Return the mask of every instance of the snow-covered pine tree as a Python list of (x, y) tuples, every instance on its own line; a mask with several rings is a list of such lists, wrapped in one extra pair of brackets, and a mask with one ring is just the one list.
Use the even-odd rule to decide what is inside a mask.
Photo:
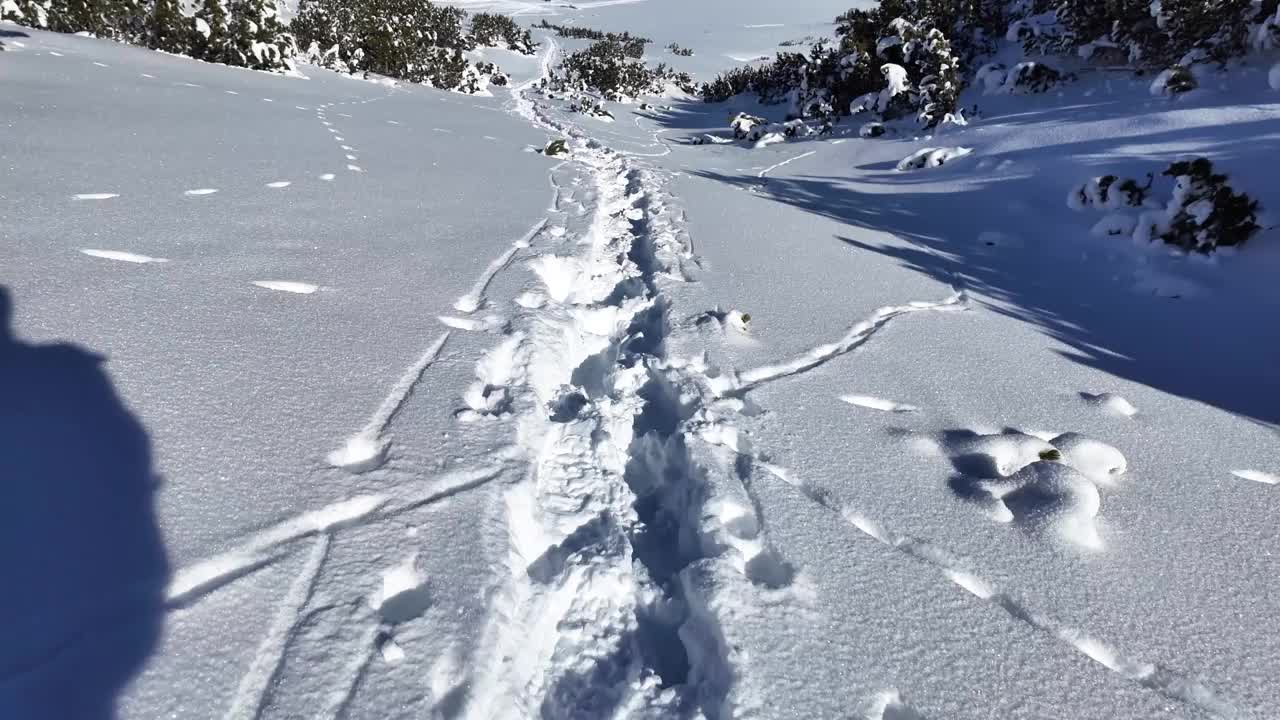
[(231, 0), (227, 8), (227, 63), (263, 70), (280, 70), (289, 68), (296, 53), (295, 42), (279, 19), (275, 0)]
[(179, 0), (151, 0), (148, 16), (146, 22), (146, 33), (145, 42), (151, 48), (184, 55), (190, 51), (191, 36), (189, 23), (182, 13), (182, 8)]
[(49, 10), (52, 0), (0, 0), (0, 20), (5, 20), (35, 28), (46, 28), (49, 24)]
[(228, 17), (224, 0), (200, 0), (192, 19), (193, 33), (191, 37), (191, 53), (194, 57), (211, 62), (225, 63), (228, 56)]

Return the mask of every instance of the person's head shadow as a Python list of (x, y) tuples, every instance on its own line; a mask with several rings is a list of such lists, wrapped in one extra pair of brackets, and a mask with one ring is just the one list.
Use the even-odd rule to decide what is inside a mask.
[(29, 344), (17, 338), (12, 330), (13, 306), (8, 289), (0, 286), (0, 579), (0, 718), (113, 718), (120, 693), (145, 663), (160, 638), (169, 567), (152, 505), (157, 483), (152, 467), (150, 442), (141, 423), (125, 407), (101, 366), (105, 358), (72, 344)]

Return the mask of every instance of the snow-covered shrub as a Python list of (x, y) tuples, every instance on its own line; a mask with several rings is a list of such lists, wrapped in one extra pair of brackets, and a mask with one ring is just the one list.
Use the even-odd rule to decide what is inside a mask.
[(693, 56), (694, 52), (692, 49), (683, 47), (675, 43), (671, 43), (665, 48), (675, 55), (683, 57), (689, 57)]
[(0, 19), (59, 32), (77, 33), (81, 32), (174, 53), (189, 55), (203, 60), (267, 70), (286, 70), (292, 68), (296, 47), (293, 36), (281, 18), (276, 0), (197, 0), (188, 4), (178, 0), (1, 0)]
[(1228, 184), (1226, 175), (1215, 173), (1210, 160), (1203, 158), (1172, 163), (1162, 174), (1174, 178), (1175, 183), (1171, 199), (1165, 210), (1166, 227), (1160, 238), (1165, 242), (1187, 250), (1208, 254), (1221, 246), (1234, 246), (1243, 244), (1259, 229), (1256, 212), (1259, 204), (1246, 194), (1237, 192)]
[(567, 143), (564, 139), (555, 139), (548, 143), (543, 150), (543, 154), (549, 156), (568, 155), (569, 151)]
[(1245, 194), (1236, 192), (1228, 183), (1227, 176), (1213, 172), (1212, 162), (1205, 158), (1173, 162), (1162, 174), (1175, 179), (1171, 197), (1163, 207), (1149, 197), (1154, 178), (1149, 175), (1147, 183), (1141, 185), (1131, 179), (1109, 175), (1093, 179), (1072, 189), (1066, 202), (1074, 209), (1122, 210), (1128, 208), (1147, 208), (1136, 217), (1125, 213), (1110, 213), (1094, 225), (1092, 233), (1099, 236), (1131, 236), (1140, 243), (1161, 241), (1184, 250), (1208, 254), (1218, 247), (1242, 245), (1259, 229), (1257, 218), (1258, 202)]
[(1022, 4), (1025, 8), (1009, 27), (1008, 38), (1023, 43), (1028, 52), (1068, 52), (1096, 62), (1111, 64), (1124, 60), (1148, 68), (1203, 62), (1221, 63), (1241, 55), (1260, 42), (1259, 29), (1276, 10), (1275, 0), (1059, 0), (1038, 0)]
[(1022, 62), (1014, 66), (1008, 73), (1002, 88), (1004, 92), (1016, 94), (1032, 94), (1046, 92), (1063, 80), (1063, 75), (1054, 68), (1039, 62)]
[(897, 170), (905, 171), (940, 167), (953, 159), (967, 155), (972, 152), (972, 148), (952, 147), (950, 148), (925, 148), (918, 151), (905, 158), (897, 164)]
[(475, 46), (501, 47), (527, 55), (533, 55), (538, 44), (533, 41), (529, 30), (521, 27), (508, 16), (482, 12), (471, 16), (469, 42)]
[(740, 139), (745, 139), (753, 132), (755, 128), (763, 126), (769, 122), (766, 119), (741, 112), (730, 118), (729, 126), (735, 138)]
[(801, 119), (793, 119), (782, 123), (784, 135), (789, 138), (800, 137), (806, 137), (814, 134), (816, 131)]
[(1094, 178), (1073, 188), (1068, 196), (1067, 203), (1070, 208), (1080, 211), (1088, 208), (1116, 210), (1127, 207), (1144, 207), (1148, 205), (1148, 197), (1154, 179), (1149, 174), (1147, 184), (1141, 185), (1135, 180), (1110, 174)]
[(1002, 90), (1008, 74), (1008, 67), (1002, 63), (987, 63), (977, 70), (974, 78), (985, 94), (992, 94)]
[(702, 86), (701, 95), (709, 102), (719, 102), (744, 92), (756, 93), (763, 103), (789, 101), (791, 115), (831, 120), (851, 113), (870, 112), (884, 120), (914, 115), (928, 129), (954, 110), (961, 85), (960, 72), (961, 59), (970, 59), (991, 48), (996, 28), (1002, 27), (1004, 15), (1003, 0), (975, 0), (959, 3), (936, 0), (887, 0), (871, 10), (853, 9), (836, 18), (836, 44), (817, 43), (808, 54), (780, 53), (775, 60), (761, 66), (737, 68)]
[(561, 37), (573, 39), (586, 39), (596, 41), (608, 41), (618, 43), (622, 48), (625, 56), (634, 59), (639, 59), (643, 57), (645, 45), (653, 42), (648, 38), (633, 35), (628, 32), (617, 33), (602, 31), (586, 27), (571, 25), (566, 26), (553, 24), (543, 20), (534, 28), (553, 30)]
[(615, 117), (604, 106), (593, 98), (584, 95), (571, 101), (568, 106), (568, 110), (604, 120), (613, 121)]
[(515, 45), (522, 45), (522, 36), (501, 21), (480, 20), (478, 35), (473, 21), (471, 35), (464, 30), (467, 13), (457, 8), (432, 4), (426, 0), (365, 0), (358, 8), (349, 0), (301, 0), (291, 27), (306, 50), (305, 57), (311, 62), (340, 71), (374, 73), (462, 92), (482, 92), (490, 82), (501, 84), (507, 80), (491, 63), (472, 66), (463, 55), (463, 51), (475, 48), (480, 39), (497, 39), (511, 47), (506, 35), (510, 32)]
[(1198, 82), (1190, 70), (1182, 66), (1175, 66), (1160, 72), (1150, 85), (1151, 94), (1157, 96), (1175, 96), (1198, 88)]
[(670, 83), (687, 92), (695, 90), (690, 76), (661, 63), (651, 69), (643, 61), (629, 58), (622, 44), (611, 40), (600, 40), (585, 49), (568, 55), (551, 75), (548, 85), (551, 89), (562, 92), (594, 92), (611, 101), (627, 101), (640, 95), (662, 93)]

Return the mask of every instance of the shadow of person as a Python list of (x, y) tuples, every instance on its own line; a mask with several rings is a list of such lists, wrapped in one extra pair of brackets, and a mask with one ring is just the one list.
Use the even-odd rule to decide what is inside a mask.
[(101, 366), (104, 358), (71, 344), (33, 345), (14, 338), (10, 325), (12, 306), (8, 290), (0, 289), (0, 586), (0, 718), (77, 720), (115, 717), (118, 695), (143, 665), (160, 638), (168, 563), (152, 508), (156, 482), (151, 466), (150, 443), (142, 425), (124, 406)]

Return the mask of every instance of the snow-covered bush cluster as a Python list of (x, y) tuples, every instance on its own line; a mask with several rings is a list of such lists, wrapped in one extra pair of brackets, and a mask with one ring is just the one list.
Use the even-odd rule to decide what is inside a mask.
[(365, 0), (358, 8), (349, 0), (302, 0), (291, 26), (308, 61), (340, 71), (374, 73), (427, 84), (440, 88), (474, 93), (483, 90), (489, 83), (506, 84), (506, 78), (490, 63), (471, 64), (462, 53), (478, 46), (498, 44), (525, 54), (533, 54), (535, 46), (528, 34), (508, 19), (498, 21), (494, 15), (482, 14), (472, 19), (468, 30), (466, 12), (458, 8), (433, 4), (425, 0)]
[(1197, 66), (1222, 64), (1253, 51), (1265, 51), (1280, 48), (1280, 10), (1274, 0), (1041, 0), (1014, 3), (1010, 9), (1007, 39), (1020, 42), (1029, 53), (1068, 53), (1095, 64), (1110, 65), (1128, 64), (1142, 69), (1163, 70), (1152, 85), (1153, 94), (1176, 95), (1193, 89), (1198, 85), (1193, 69)]
[(610, 41), (621, 45), (624, 55), (629, 58), (638, 59), (643, 57), (645, 46), (653, 41), (648, 38), (637, 36), (625, 31), (620, 33), (602, 31), (586, 27), (570, 25), (555, 25), (544, 20), (533, 27), (554, 31), (558, 36), (571, 39), (586, 39), (596, 41)]
[(1044, 93), (1069, 78), (1054, 68), (1041, 62), (1026, 61), (1015, 64), (1011, 69), (1000, 63), (989, 63), (979, 68), (975, 75), (975, 80), (985, 94), (1031, 94)]
[(472, 16), (470, 22), (470, 32), (468, 40), (473, 46), (501, 47), (527, 55), (533, 55), (538, 44), (533, 41), (529, 30), (521, 27), (508, 16), (481, 12)]
[(593, 93), (608, 101), (626, 102), (641, 95), (663, 93), (670, 84), (689, 93), (695, 90), (689, 74), (675, 70), (663, 63), (650, 68), (644, 61), (630, 57), (621, 41), (607, 40), (597, 41), (587, 48), (573, 53), (566, 57), (543, 83), (545, 89), (575, 96), (585, 93)]
[(946, 147), (942, 148), (924, 148), (903, 159), (897, 166), (898, 171), (907, 171), (939, 167), (958, 157), (962, 157), (971, 153), (972, 148), (954, 147)]
[(1136, 180), (1109, 175), (1093, 179), (1072, 189), (1067, 198), (1068, 205), (1075, 210), (1095, 209), (1113, 211), (1094, 225), (1093, 234), (1101, 236), (1131, 236), (1136, 242), (1147, 243), (1159, 240), (1185, 251), (1209, 254), (1218, 248), (1242, 245), (1259, 229), (1257, 218), (1258, 202), (1247, 195), (1236, 191), (1230, 186), (1226, 175), (1215, 173), (1211, 161), (1205, 158), (1173, 162), (1162, 174), (1174, 179), (1170, 197), (1164, 205), (1153, 200), (1151, 194), (1154, 178), (1149, 175), (1145, 184), (1139, 184)]
[(296, 52), (294, 38), (280, 18), (276, 0), (198, 0), (188, 5), (178, 0), (3, 0), (0, 4), (0, 19), (58, 32), (82, 32), (209, 61), (266, 70), (291, 70)]
[(832, 119), (850, 114), (869, 113), (881, 121), (914, 116), (923, 127), (931, 128), (956, 111), (956, 97), (961, 88), (961, 63), (989, 50), (1003, 19), (1002, 1), (986, 0), (959, 3), (940, 0), (886, 0), (871, 10), (853, 9), (836, 18), (836, 43), (817, 42), (808, 55), (784, 52), (766, 64), (736, 68), (703, 85), (700, 92), (707, 102), (717, 102), (742, 93), (753, 93), (766, 104), (788, 103), (788, 116)]
[[(730, 118), (729, 127), (734, 139), (744, 141), (756, 147), (762, 147), (796, 138), (824, 134), (830, 131), (830, 125), (824, 123), (820, 129), (815, 129), (802, 119), (793, 119), (781, 123), (771, 122), (764, 118), (741, 112)], [(705, 144), (705, 140), (695, 140), (693, 144)], [(717, 141), (713, 137), (709, 136), (713, 142)]]
[(438, 87), (476, 92), (492, 81), (500, 85), (506, 80), (490, 63), (470, 64), (461, 53), (479, 46), (499, 45), (530, 55), (535, 47), (529, 32), (504, 16), (481, 13), (472, 18), (468, 32), (465, 11), (417, 0), (301, 0), (292, 23), (283, 22), (277, 0), (0, 0), (0, 18), (59, 32), (83, 32), (208, 61), (265, 70), (291, 70), (297, 57), (337, 70), (374, 72), (412, 81), (429, 82)]

